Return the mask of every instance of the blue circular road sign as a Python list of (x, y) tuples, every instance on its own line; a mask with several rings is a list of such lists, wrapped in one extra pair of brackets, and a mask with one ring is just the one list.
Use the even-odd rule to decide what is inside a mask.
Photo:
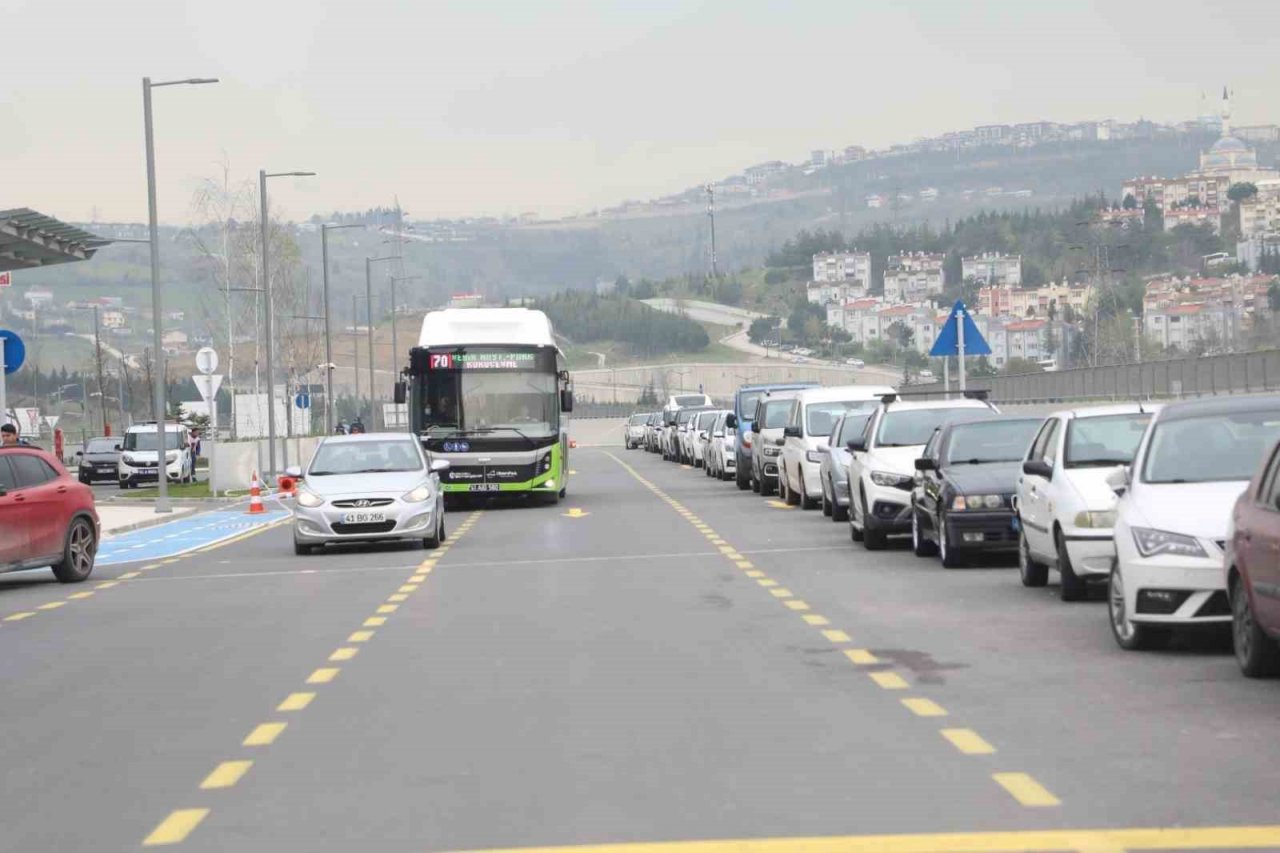
[(0, 329), (0, 346), (3, 346), (5, 373), (11, 374), (17, 371), (23, 364), (25, 360), (25, 346), (21, 338), (15, 332)]
[(310, 395), (306, 393), (300, 393), (295, 396), (295, 406), (300, 409), (305, 409), (309, 408), (311, 404)]

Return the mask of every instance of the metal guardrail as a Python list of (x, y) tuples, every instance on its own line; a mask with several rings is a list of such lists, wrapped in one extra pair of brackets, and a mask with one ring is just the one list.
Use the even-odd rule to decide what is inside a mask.
[[(1255, 352), (1185, 358), (1129, 364), (1089, 367), (1042, 373), (972, 379), (966, 384), (970, 390), (987, 389), (993, 401), (1007, 403), (1036, 403), (1074, 400), (1093, 401), (1161, 399), (1280, 391), (1280, 349)], [(912, 385), (911, 392), (943, 393), (943, 383)], [(952, 391), (958, 388), (953, 380)]]

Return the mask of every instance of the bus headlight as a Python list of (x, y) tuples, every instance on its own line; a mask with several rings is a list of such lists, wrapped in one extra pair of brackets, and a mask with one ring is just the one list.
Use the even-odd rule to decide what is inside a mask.
[(538, 469), (540, 473), (545, 473), (551, 470), (552, 460), (552, 454), (549, 450), (538, 460)]

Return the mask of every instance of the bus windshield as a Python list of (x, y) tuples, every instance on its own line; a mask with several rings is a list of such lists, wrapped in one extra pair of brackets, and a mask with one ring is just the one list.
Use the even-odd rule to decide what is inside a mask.
[(511, 430), (527, 436), (556, 434), (559, 430), (557, 377), (552, 373), (517, 371), (434, 371), (428, 375), (423, 401), (422, 428), (434, 433)]

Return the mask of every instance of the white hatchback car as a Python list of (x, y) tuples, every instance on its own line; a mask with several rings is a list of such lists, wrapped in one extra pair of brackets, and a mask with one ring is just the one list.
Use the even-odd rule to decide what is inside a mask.
[(999, 411), (984, 399), (970, 398), (951, 400), (904, 401), (896, 394), (886, 394), (868, 422), (863, 435), (849, 443), (850, 530), (853, 541), (861, 541), (868, 550), (881, 550), (886, 547), (888, 535), (911, 533), (911, 493), (915, 483), (915, 461), (936, 429), (950, 419), (976, 410)]
[(1112, 633), (1124, 649), (1150, 648), (1164, 643), (1173, 628), (1231, 623), (1232, 615), (1225, 588), (1223, 564), (1233, 505), (1262, 463), (1266, 452), (1280, 436), (1280, 396), (1244, 396), (1202, 399), (1169, 404), (1155, 415), (1129, 468), (1114, 472), (1109, 482), (1123, 494), (1118, 504), (1115, 531), (1116, 565), (1111, 574), (1108, 602)]
[(1046, 585), (1050, 566), (1057, 570), (1061, 578), (1060, 597), (1065, 601), (1079, 600), (1087, 594), (1087, 580), (1108, 577), (1114, 555), (1113, 537), (1116, 497), (1105, 479), (1120, 466), (1129, 463), (1158, 405), (1136, 403), (1065, 410), (1049, 414), (1025, 455), (1015, 501), (1019, 524), (1019, 565), (1023, 586), (1034, 587)]
[(885, 394), (896, 393), (894, 388), (886, 386), (861, 386), (852, 385), (809, 389), (799, 392), (787, 423), (783, 430), (784, 441), (779, 459), (779, 489), (782, 499), (789, 504), (798, 504), (804, 509), (817, 509), (823, 496), (820, 470), (825, 448), (835, 421), (846, 411), (869, 411), (877, 407)]

